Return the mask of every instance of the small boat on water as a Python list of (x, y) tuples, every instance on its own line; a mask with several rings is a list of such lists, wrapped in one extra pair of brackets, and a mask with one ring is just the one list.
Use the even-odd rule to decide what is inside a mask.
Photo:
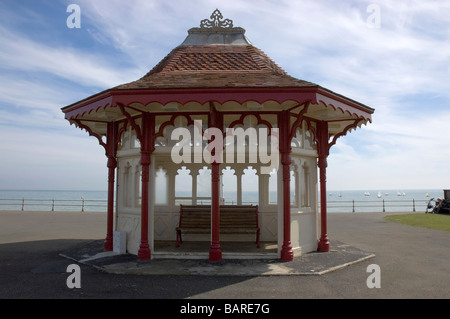
[(369, 192), (365, 192), (364, 195), (366, 196), (370, 196), (370, 193)]
[(380, 198), (382, 197), (381, 193), (379, 192), (378, 191), (377, 197)]

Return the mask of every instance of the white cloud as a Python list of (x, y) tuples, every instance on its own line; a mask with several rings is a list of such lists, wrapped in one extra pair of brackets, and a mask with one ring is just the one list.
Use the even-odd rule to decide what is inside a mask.
[(28, 72), (45, 72), (82, 85), (101, 88), (108, 88), (129, 81), (134, 80), (138, 73), (136, 70), (121, 70), (115, 67), (114, 64), (105, 62), (101, 56), (92, 55), (87, 51), (83, 51), (65, 47), (54, 47), (44, 44), (36, 42), (16, 32), (9, 31), (0, 26), (0, 40), (2, 44), (2, 49), (0, 52), (0, 62), (3, 69), (10, 70)]
[(66, 102), (69, 94), (69, 91), (63, 88), (57, 88), (46, 82), (42, 83), (36, 80), (23, 79), (22, 77), (6, 74), (0, 74), (0, 81), (5, 84), (0, 87), (0, 103), (13, 105), (18, 108), (28, 108), (44, 110), (50, 112), (57, 110)]
[(436, 189), (449, 187), (446, 175), (448, 171), (448, 158), (450, 154), (449, 142), (450, 128), (446, 124), (450, 119), (450, 111), (435, 117), (415, 118), (396, 118), (399, 122), (382, 123), (364, 128), (362, 132), (353, 132), (346, 137), (339, 140), (333, 148), (329, 161), (328, 179), (330, 189), (400, 189), (423, 188)]

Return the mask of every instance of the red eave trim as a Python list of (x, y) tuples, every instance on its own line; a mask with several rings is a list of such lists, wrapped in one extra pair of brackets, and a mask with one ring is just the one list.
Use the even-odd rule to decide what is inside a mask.
[(145, 105), (153, 102), (157, 102), (164, 105), (170, 102), (177, 102), (183, 104), (190, 102), (197, 102), (202, 104), (213, 101), (221, 104), (230, 101), (235, 101), (241, 103), (252, 100), (261, 103), (269, 100), (273, 100), (281, 103), (287, 100), (293, 100), (303, 103), (307, 101), (315, 102), (315, 87), (310, 87), (306, 88), (206, 88), (184, 89), (150, 89), (128, 90), (111, 89), (62, 108), (66, 119), (72, 119), (78, 116), (95, 111), (102, 107), (114, 106), (120, 103), (125, 105), (129, 105), (133, 103), (139, 103)]
[(321, 102), (326, 105), (334, 108), (335, 109), (341, 109), (342, 112), (347, 112), (350, 114), (356, 114), (360, 117), (363, 117), (371, 121), (371, 114), (373, 114), (375, 110), (363, 104), (336, 93), (324, 88), (319, 87), (317, 91), (317, 103)]
[(109, 106), (113, 105), (113, 95), (110, 90), (108, 90), (95, 95), (75, 103), (62, 108), (62, 112), (65, 113), (65, 118), (69, 120), (77, 116), (82, 114), (87, 113), (98, 110), (100, 108)]
[(253, 88), (204, 88), (182, 89), (145, 89), (127, 90), (111, 89), (85, 99), (65, 107), (61, 109), (65, 114), (65, 118), (69, 120), (81, 115), (109, 106), (114, 106), (120, 103), (125, 105), (129, 105), (133, 103), (139, 103), (145, 105), (153, 102), (157, 102), (164, 105), (170, 102), (177, 102), (183, 104), (190, 102), (197, 102), (202, 104), (213, 101), (222, 104), (228, 101), (234, 101), (238, 103), (243, 103), (250, 100), (262, 103), (271, 100), (281, 103), (288, 100), (296, 101), (301, 104), (309, 101), (314, 104), (323, 103), (334, 108), (351, 114), (355, 114), (368, 120), (371, 120), (371, 115), (375, 110), (362, 104), (342, 96), (318, 86), (312, 87), (289, 87), (283, 88), (275, 87)]

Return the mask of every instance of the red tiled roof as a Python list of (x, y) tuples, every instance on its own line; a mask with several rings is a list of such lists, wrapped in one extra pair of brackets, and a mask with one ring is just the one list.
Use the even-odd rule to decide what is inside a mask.
[(149, 72), (139, 80), (116, 87), (116, 89), (144, 89), (177, 88), (256, 87), (309, 87), (318, 85), (291, 77), (262, 51), (251, 45), (180, 45), (171, 52)]
[[(317, 104), (329, 105), (335, 110), (340, 110), (342, 114), (349, 114), (349, 119), (353, 119), (353, 114), (370, 122), (373, 109), (307, 81), (297, 79), (289, 75), (262, 51), (254, 46), (245, 36), (245, 29), (232, 27), (232, 21), (228, 19), (223, 21), (220, 13), (217, 9), (211, 16), (211, 20), (202, 20), (200, 28), (190, 28), (188, 35), (182, 44), (174, 49), (141, 79), (110, 89), (63, 108), (68, 120), (120, 103), (127, 105), (137, 102), (144, 105), (153, 102), (164, 104), (174, 101), (183, 104), (194, 100), (200, 103), (214, 101), (221, 103), (232, 100), (241, 104), (252, 99), (262, 103), (270, 99), (281, 103), (286, 100), (293, 100), (303, 103), (307, 101)], [(315, 117), (320, 116), (321, 105), (319, 107)]]

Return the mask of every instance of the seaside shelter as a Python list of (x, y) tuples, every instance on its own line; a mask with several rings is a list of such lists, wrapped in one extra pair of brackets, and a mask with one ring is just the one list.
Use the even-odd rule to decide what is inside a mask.
[[(173, 256), (181, 257), (186, 243), (199, 247), (207, 242), (207, 249), (202, 256), (218, 262), (234, 251), (221, 251), (225, 242), (233, 242), (237, 245), (253, 242), (258, 246), (271, 242), (274, 247), (273, 255), (284, 261), (293, 260), (294, 256), (313, 251), (327, 252), (331, 248), (327, 234), (326, 171), (329, 151), (339, 138), (371, 121), (373, 109), (318, 85), (291, 76), (248, 40), (244, 28), (236, 27), (216, 9), (209, 19), (202, 20), (199, 27), (190, 28), (186, 39), (140, 79), (104, 91), (62, 108), (66, 120), (95, 137), (106, 152), (108, 173), (108, 200), (105, 250), (113, 250), (113, 234), (126, 234), (126, 250), (143, 261), (164, 255), (164, 243), (169, 243)], [(243, 251), (238, 256), (252, 259), (254, 251)], [(249, 191), (253, 191), (252, 203), (247, 203)], [(320, 211), (317, 187), (320, 183)]]

